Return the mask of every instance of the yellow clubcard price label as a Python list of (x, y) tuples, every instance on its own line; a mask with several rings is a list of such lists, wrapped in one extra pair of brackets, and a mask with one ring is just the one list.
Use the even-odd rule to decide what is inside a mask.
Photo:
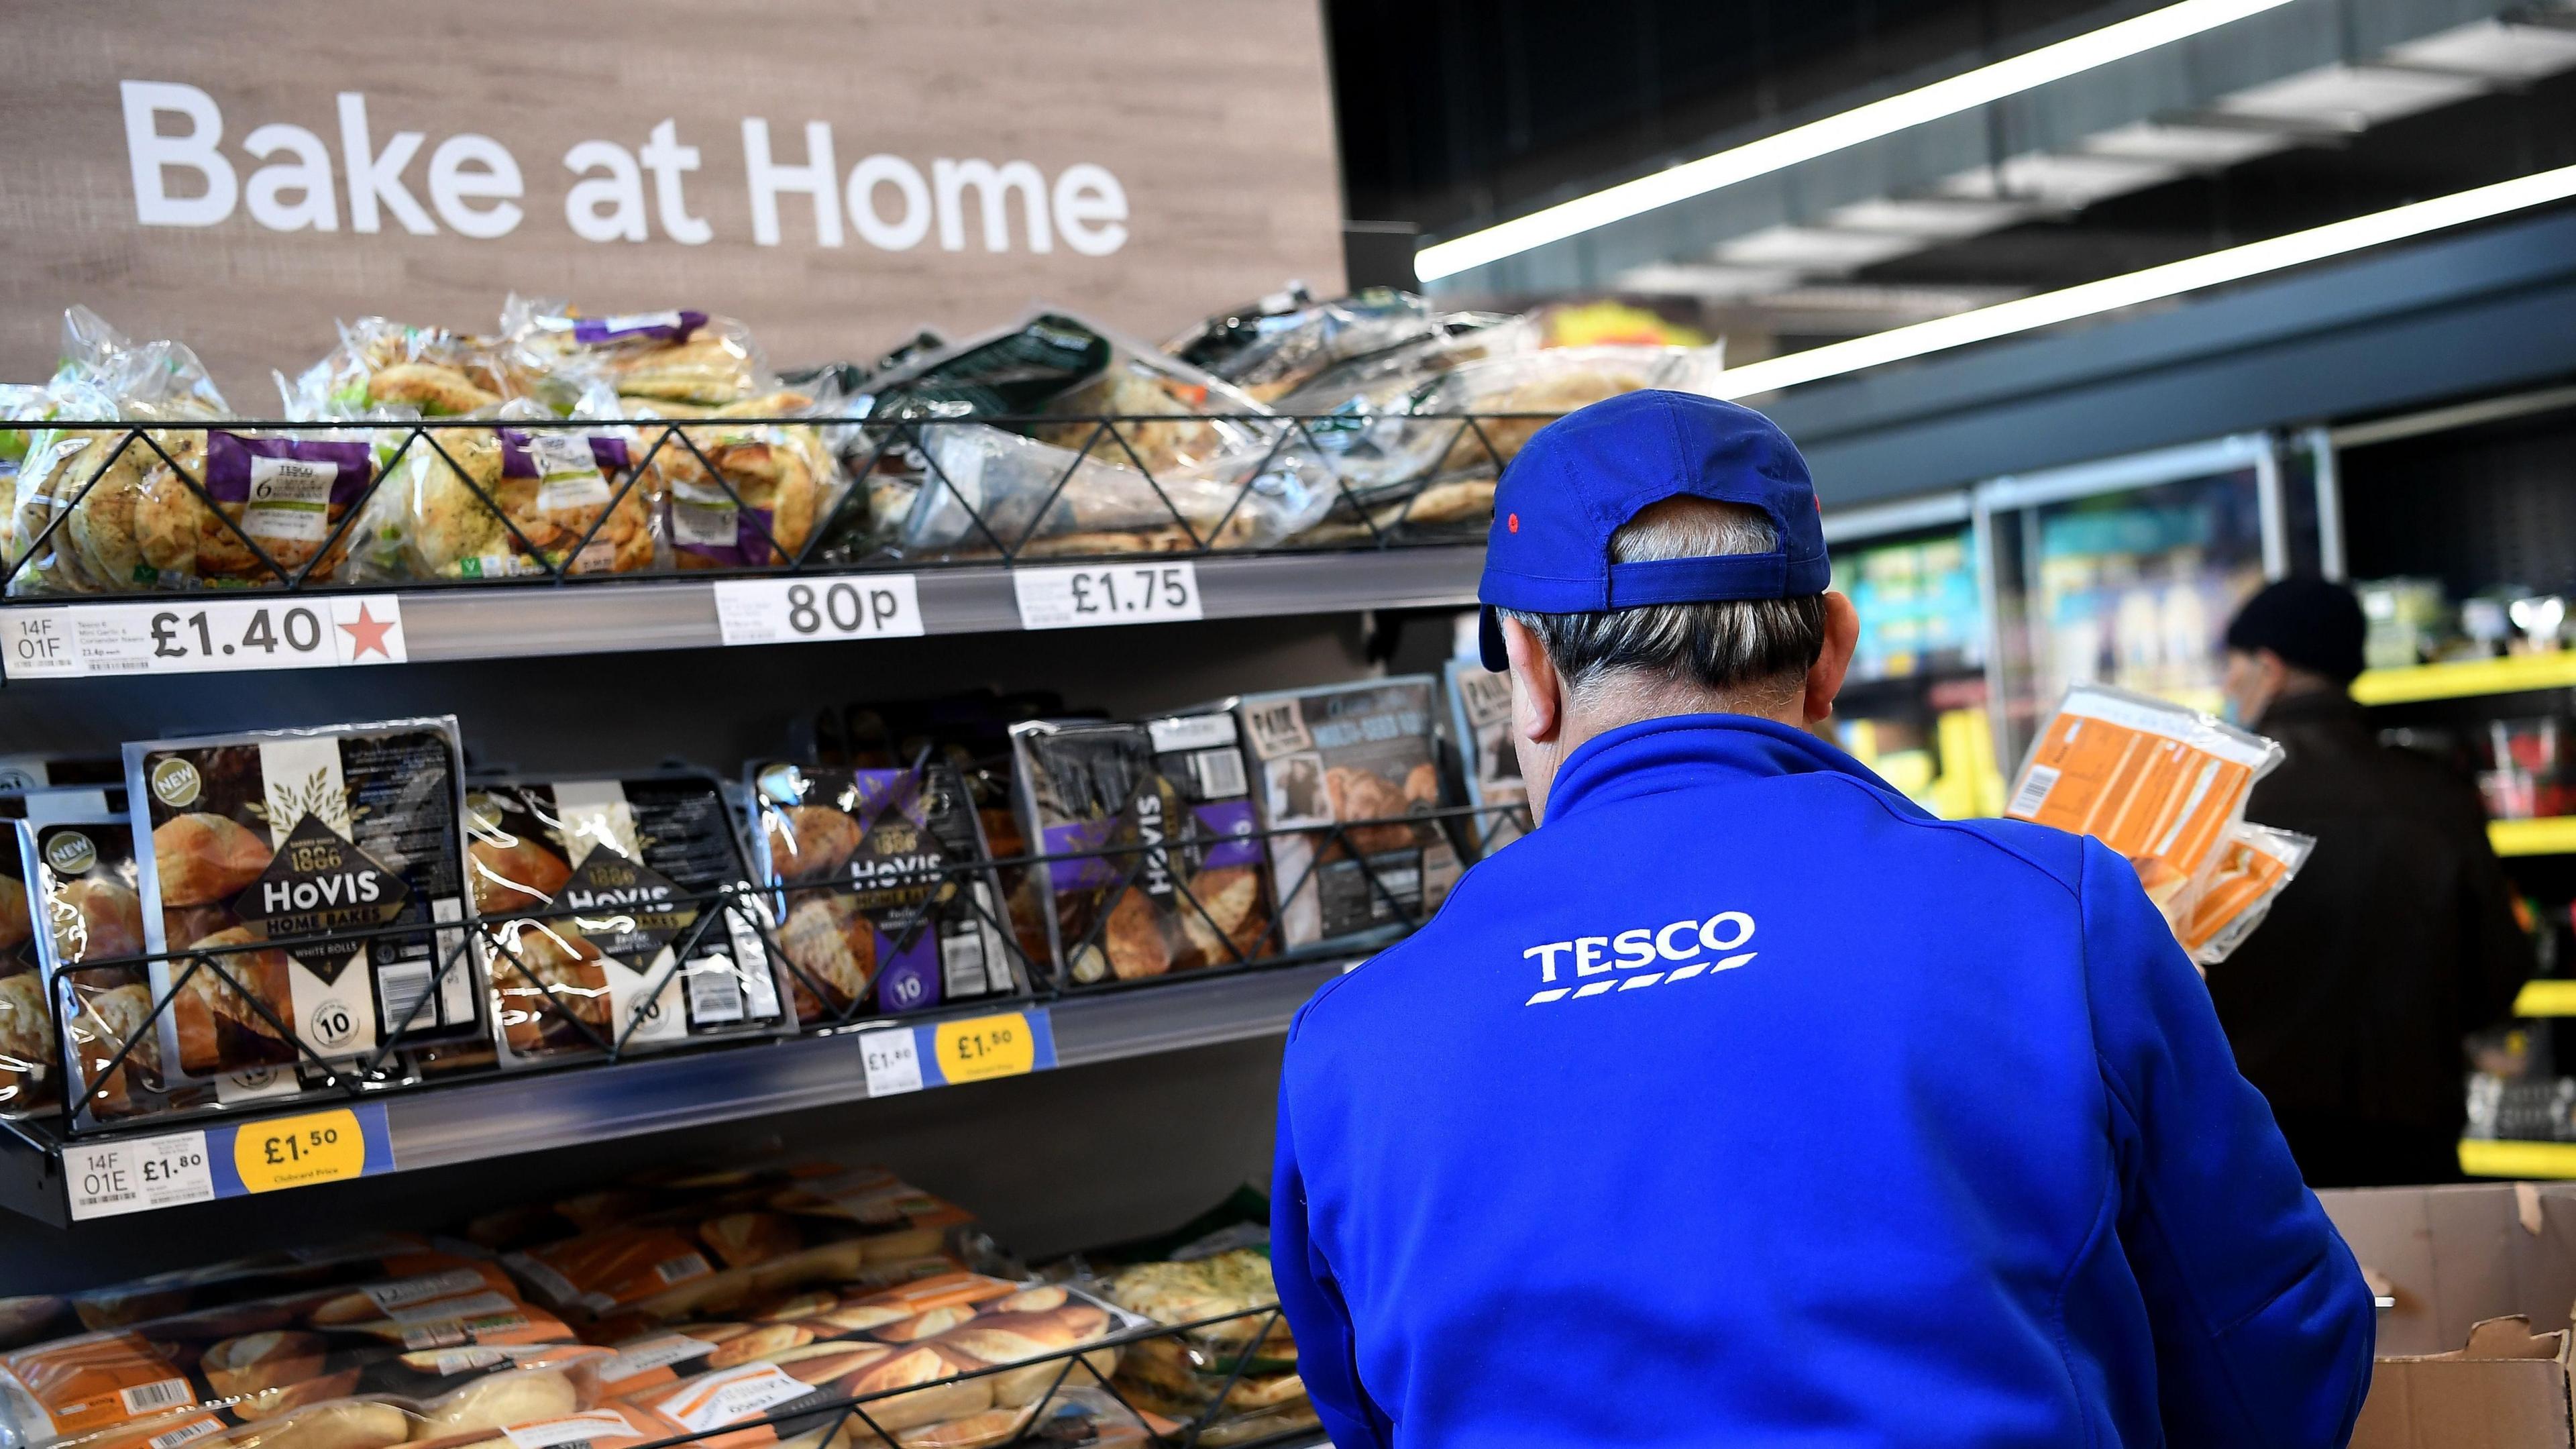
[(935, 1050), (939, 1070), (949, 1083), (960, 1083), (1032, 1072), (1037, 1063), (1036, 1037), (1024, 1013), (1009, 1012), (939, 1023), (935, 1030)]
[(234, 1165), (243, 1186), (250, 1194), (362, 1176), (366, 1166), (367, 1144), (355, 1111), (343, 1108), (270, 1120), (244, 1126), (234, 1135)]

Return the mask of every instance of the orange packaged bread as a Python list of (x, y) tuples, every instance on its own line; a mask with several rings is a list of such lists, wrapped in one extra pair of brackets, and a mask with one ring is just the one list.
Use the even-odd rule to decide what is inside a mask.
[(2177, 937), (2198, 964), (2206, 967), (2222, 961), (2251, 933), (2315, 847), (2315, 837), (2248, 822), (2235, 826), (2210, 878), (2188, 915), (2178, 924)]
[(2172, 920), (2184, 895), (2195, 888), (2240, 819), (2253, 783), (2283, 758), (2279, 745), (2194, 710), (2106, 686), (2087, 684), (2072, 687), (2029, 751), (2005, 814), (2094, 837), (2131, 860), (2153, 898)]
[(626, 1397), (706, 1372), (734, 1367), (815, 1343), (864, 1338), (901, 1342), (929, 1336), (973, 1318), (979, 1305), (1007, 1301), (1024, 1291), (1023, 1284), (959, 1270), (886, 1287), (864, 1286), (796, 1292), (730, 1322), (689, 1324), (620, 1341), (615, 1357), (600, 1364), (598, 1392), (601, 1397)]

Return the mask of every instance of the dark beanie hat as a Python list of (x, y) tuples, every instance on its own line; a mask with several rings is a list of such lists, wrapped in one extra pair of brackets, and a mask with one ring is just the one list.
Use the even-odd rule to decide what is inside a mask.
[(2252, 596), (2241, 608), (2226, 630), (2225, 643), (2231, 649), (2250, 653), (2267, 648), (2287, 663), (2341, 683), (2348, 683), (2363, 670), (2366, 625), (2362, 609), (2350, 589), (2321, 579), (2300, 577), (2273, 582)]

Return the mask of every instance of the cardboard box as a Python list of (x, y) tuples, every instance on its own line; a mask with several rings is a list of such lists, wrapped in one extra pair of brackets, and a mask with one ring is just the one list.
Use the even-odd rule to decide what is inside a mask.
[(2576, 1419), (2571, 1419), (2571, 1369), (2576, 1369), (2576, 1335), (2570, 1333), (2570, 1307), (2576, 1303), (2576, 1184), (2494, 1184), (2326, 1191), (2318, 1197), (2387, 1303), (2381, 1311), (2373, 1383), (2351, 1443), (2355, 1449), (2566, 1449), (2576, 1446)]

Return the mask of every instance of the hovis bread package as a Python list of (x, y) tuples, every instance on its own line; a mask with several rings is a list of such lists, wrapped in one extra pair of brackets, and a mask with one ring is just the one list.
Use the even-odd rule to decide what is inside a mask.
[(68, 1086), (92, 1118), (110, 1118), (197, 1104), (211, 1095), (204, 1087), (171, 1089), (165, 1078), (158, 1033), (145, 1028), (153, 997), (140, 957), (147, 941), (139, 886), (140, 868), (130, 819), (108, 816), (52, 817), (28, 827), (42, 969), (52, 987), (48, 1005), (69, 1015), (58, 1023), (62, 1050), (71, 1070)]
[(30, 889), (37, 876), (32, 829), (22, 820), (0, 821), (0, 937), (0, 1114), (19, 1115), (60, 1101), (53, 1027), (37, 940), (41, 925), (41, 895)]
[(621, 1053), (792, 1029), (764, 937), (766, 900), (756, 894), (718, 783), (712, 776), (676, 773), (657, 777), (549, 782), (508, 780), (477, 784), (466, 796), (467, 851), (474, 906), (487, 923), (478, 939), (492, 993), (499, 1053), (507, 1065), (558, 1060), (615, 1046)]
[(1244, 697), (1238, 704), (1261, 820), (1271, 830), (1364, 821), (1336, 835), (1323, 829), (1271, 836), (1270, 853), (1286, 945), (1294, 948), (1421, 922), (1437, 909), (1461, 869), (1455, 849), (1438, 822), (1403, 818), (1442, 804), (1433, 722), (1437, 682), (1429, 676), (1404, 676)]
[(2089, 682), (2072, 687), (2034, 742), (2010, 796), (2005, 814), (2096, 838), (2128, 858), (2177, 936), (2204, 966), (2214, 959), (2203, 950), (2221, 943), (2220, 956), (2244, 937), (2305, 855), (2297, 837), (2248, 826), (2242, 816), (2254, 783), (2283, 759), (2279, 744), (2184, 706)]
[(1468, 819), (1465, 835), (1472, 855), (1478, 859), (1521, 837), (1530, 827), (1527, 796), (1512, 735), (1510, 676), (1486, 671), (1478, 660), (1453, 659), (1445, 666), (1455, 743), (1460, 753), (1469, 802), (1479, 812)]
[(905, 770), (756, 764), (750, 772), (763, 874), (778, 890), (778, 938), (800, 1021), (832, 1020), (855, 1014), (905, 1012), (1014, 990), (999, 889), (989, 868), (973, 800), (954, 765), (928, 762)]
[(199, 1411), (216, 1421), (202, 1433), (277, 1415), (302, 1405), (364, 1392), (427, 1398), (528, 1360), (539, 1345), (571, 1346), (574, 1335), (559, 1317), (521, 1301), (517, 1286), (498, 1265), (455, 1258), (439, 1269), (410, 1277), (248, 1301), (48, 1342), (0, 1356), (0, 1409), (8, 1418), (13, 1449), (101, 1441), (129, 1425), (174, 1428), (166, 1416)]
[(284, 1068), (316, 1058), (347, 1062), (395, 1046), (484, 1033), (483, 991), (461, 931), (433, 929), (433, 923), (462, 921), (466, 908), (460, 753), (452, 717), (127, 744), (125, 756), (137, 827), (152, 835), (141, 875), (146, 942), (153, 953), (204, 949), (231, 979), (182, 959), (152, 963), (151, 988), (176, 997), (160, 1020), (163, 1067), (181, 1080), (227, 1079), (244, 1094), (272, 1091)]
[(1272, 946), (1267, 892), (1235, 715), (1220, 707), (1129, 724), (1085, 721), (1023, 723), (1012, 727), (1015, 784), (1026, 836), (1046, 856), (1099, 849), (1102, 855), (1050, 860), (1039, 867), (1043, 891), (1052, 902), (1048, 925), (1053, 956), (1070, 982), (1085, 985), (1244, 962)]

